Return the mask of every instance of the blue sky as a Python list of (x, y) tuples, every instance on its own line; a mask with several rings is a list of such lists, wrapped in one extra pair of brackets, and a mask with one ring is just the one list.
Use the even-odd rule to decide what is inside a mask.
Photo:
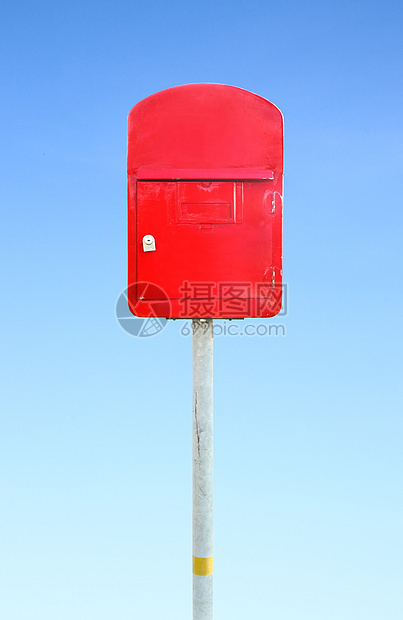
[(183, 620), (191, 615), (191, 339), (180, 334), (181, 322), (171, 323), (158, 337), (141, 339), (128, 336), (117, 324), (113, 307), (126, 282), (126, 117), (133, 104), (158, 90), (189, 82), (218, 82), (243, 87), (271, 100), (284, 112), (285, 124), (284, 278), (289, 288), (288, 315), (266, 323), (285, 325), (286, 337), (215, 338), (215, 617), (234, 620), (252, 617), (274, 620), (400, 620), (403, 614), (402, 579), (402, 320), (402, 189), (402, 8), (399, 2), (260, 2), (64, 2), (16, 2), (0, 9), (1, 91), (2, 320), (1, 325), (2, 368), (0, 540), (1, 618), (5, 620)]

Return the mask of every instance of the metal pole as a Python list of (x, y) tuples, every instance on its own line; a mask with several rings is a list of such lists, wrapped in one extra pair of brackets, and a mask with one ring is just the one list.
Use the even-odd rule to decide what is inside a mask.
[(193, 335), (193, 620), (213, 620), (213, 614), (213, 319), (192, 319)]

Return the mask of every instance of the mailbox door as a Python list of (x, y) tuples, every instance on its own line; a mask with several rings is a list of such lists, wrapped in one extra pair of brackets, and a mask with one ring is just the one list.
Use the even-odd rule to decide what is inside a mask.
[[(137, 281), (148, 281), (160, 286), (171, 300), (173, 317), (187, 316), (192, 313), (186, 304), (186, 292), (191, 290), (194, 297), (207, 308), (212, 316), (231, 317), (242, 316), (246, 310), (251, 314), (251, 304), (256, 305), (256, 297), (261, 295), (266, 286), (269, 292), (279, 285), (281, 274), (272, 267), (281, 261), (281, 204), (276, 203), (272, 180), (229, 180), (223, 181), (205, 179), (196, 181), (164, 181), (142, 180), (137, 182)], [(155, 250), (144, 251), (143, 239), (151, 235), (155, 241)], [(271, 316), (277, 313), (279, 308), (266, 308), (263, 314), (252, 311), (254, 315)], [(143, 300), (152, 300), (145, 290)], [(228, 294), (230, 286), (232, 293)]]

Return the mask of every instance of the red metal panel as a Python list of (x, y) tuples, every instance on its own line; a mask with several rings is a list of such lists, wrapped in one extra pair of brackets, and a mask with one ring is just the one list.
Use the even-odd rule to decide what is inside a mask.
[(272, 170), (254, 169), (237, 169), (233, 168), (205, 169), (187, 169), (140, 167), (137, 171), (137, 179), (140, 180), (225, 180), (233, 179), (234, 180), (251, 180), (274, 179), (274, 174)]
[[(171, 301), (170, 317), (223, 317), (274, 316), (281, 308), (282, 260), (282, 203), (283, 135), (282, 115), (275, 106), (263, 98), (238, 88), (212, 84), (193, 84), (162, 91), (138, 103), (130, 112), (128, 123), (129, 265), (129, 304), (132, 312), (138, 316), (148, 316), (151, 301), (154, 313), (160, 311), (166, 316), (166, 304), (156, 311), (161, 300), (148, 298), (158, 288), (134, 286), (136, 282), (151, 282), (164, 290)], [(155, 240), (155, 251), (144, 251), (143, 238), (151, 234)]]

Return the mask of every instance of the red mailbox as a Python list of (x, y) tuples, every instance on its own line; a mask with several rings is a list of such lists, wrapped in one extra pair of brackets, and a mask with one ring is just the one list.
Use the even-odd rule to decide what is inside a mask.
[(281, 112), (268, 100), (240, 88), (216, 84), (190, 84), (161, 91), (141, 101), (131, 109), (128, 119), (128, 260), (129, 308), (134, 315), (179, 318), (237, 318), (274, 316), (280, 311), (282, 300), (282, 225), (283, 121)]

